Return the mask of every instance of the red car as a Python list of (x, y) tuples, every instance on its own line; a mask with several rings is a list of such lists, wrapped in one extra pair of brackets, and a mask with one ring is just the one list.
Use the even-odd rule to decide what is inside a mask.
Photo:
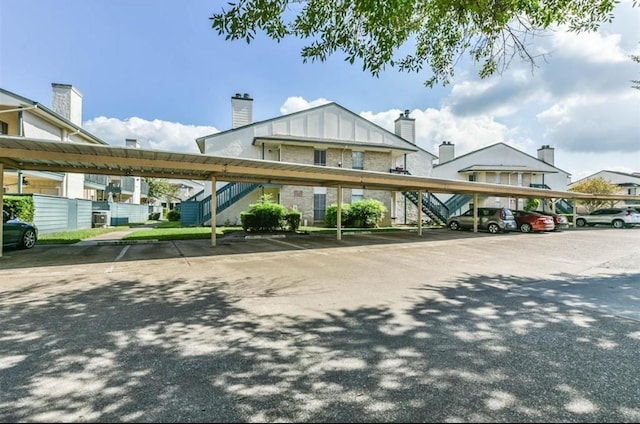
[(513, 212), (517, 225), (517, 227), (521, 232), (526, 233), (534, 231), (553, 231), (555, 228), (554, 219), (550, 216), (544, 215), (538, 212), (519, 210), (512, 211)]
[(566, 216), (548, 211), (534, 211), (541, 214), (550, 216), (554, 219), (555, 227), (554, 231), (558, 231), (569, 228), (569, 222)]

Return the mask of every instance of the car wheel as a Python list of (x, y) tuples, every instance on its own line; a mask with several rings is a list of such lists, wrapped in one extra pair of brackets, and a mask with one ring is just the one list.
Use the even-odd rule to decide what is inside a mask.
[(523, 223), (520, 227), (520, 231), (524, 233), (527, 233), (531, 232), (532, 229), (530, 224), (527, 223)]
[(495, 234), (499, 232), (499, 228), (497, 224), (493, 223), (492, 223), (488, 225), (488, 230), (491, 234)]
[(24, 233), (22, 237), (21, 243), (20, 247), (26, 249), (30, 249), (34, 247), (36, 243), (36, 235), (33, 229), (27, 229)]
[(614, 220), (612, 224), (613, 227), (617, 229), (619, 229), (624, 228), (625, 224), (624, 221), (620, 220)]
[(586, 220), (582, 218), (578, 219), (577, 218), (576, 225), (579, 227), (584, 227), (586, 224)]
[(452, 230), (458, 230), (460, 229), (459, 224), (455, 221), (451, 221), (449, 224), (449, 229)]

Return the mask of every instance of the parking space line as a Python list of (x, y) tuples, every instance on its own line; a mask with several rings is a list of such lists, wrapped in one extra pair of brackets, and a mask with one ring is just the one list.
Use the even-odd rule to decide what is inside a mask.
[(106, 273), (112, 273), (114, 269), (116, 262), (118, 262), (126, 253), (130, 247), (132, 245), (126, 245), (121, 251), (117, 257), (114, 260), (109, 267), (105, 272)]
[(303, 250), (307, 250), (307, 248), (303, 246), (298, 245), (280, 240), (278, 239), (270, 238), (266, 240), (268, 240), (273, 242), (282, 244), (299, 249)]

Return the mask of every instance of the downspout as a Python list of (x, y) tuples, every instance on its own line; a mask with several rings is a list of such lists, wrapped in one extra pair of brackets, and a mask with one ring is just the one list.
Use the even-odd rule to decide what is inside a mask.
[(21, 107), (18, 112), (18, 136), (23, 136), (23, 108)]

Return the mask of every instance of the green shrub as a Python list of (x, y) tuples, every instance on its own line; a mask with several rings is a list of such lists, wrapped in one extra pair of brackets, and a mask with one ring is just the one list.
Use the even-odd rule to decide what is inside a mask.
[(244, 231), (248, 232), (256, 228), (257, 228), (257, 219), (255, 214), (251, 212), (241, 212), (240, 216), (241, 220), (241, 224)]
[(524, 205), (524, 210), (527, 211), (534, 211), (539, 209), (540, 207), (540, 200), (535, 198), (528, 198)]
[(160, 212), (153, 212), (149, 214), (149, 219), (152, 220), (159, 220), (160, 218)]
[[(337, 227), (337, 204), (332, 204), (326, 209), (324, 222), (327, 227)], [(341, 217), (341, 222), (343, 226), (351, 226), (350, 217), (350, 210), (351, 204), (342, 204)]]
[(359, 228), (371, 228), (376, 227), (379, 222), (384, 218), (387, 209), (383, 203), (378, 200), (372, 199), (364, 199), (352, 203), (350, 207), (349, 220), (351, 226)]
[(296, 232), (300, 225), (301, 217), (301, 213), (296, 210), (291, 210), (285, 214), (284, 219), (288, 231)]
[(287, 211), (285, 207), (279, 204), (275, 203), (271, 200), (271, 195), (267, 194), (260, 197), (260, 202), (250, 205), (250, 209), (248, 212), (254, 216), (252, 217), (244, 213), (245, 217), (241, 213), (241, 218), (243, 221), (243, 229), (246, 231), (273, 231), (282, 228)]
[(180, 221), (181, 217), (181, 215), (179, 211), (174, 209), (175, 210), (170, 210), (166, 215), (167, 219), (170, 221)]
[(25, 222), (33, 222), (35, 209), (32, 196), (15, 196), (5, 195), (3, 209), (7, 210), (12, 217), (16, 217)]

